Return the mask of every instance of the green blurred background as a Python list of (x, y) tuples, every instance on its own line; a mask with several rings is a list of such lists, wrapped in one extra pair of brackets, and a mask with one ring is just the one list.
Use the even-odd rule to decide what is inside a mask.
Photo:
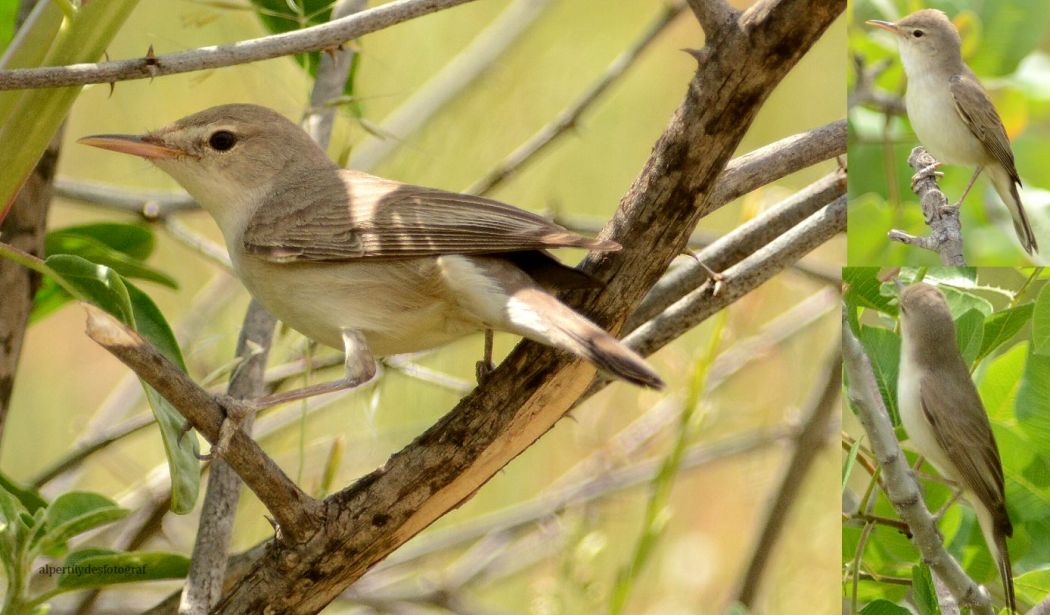
[[(897, 54), (897, 46), (889, 34), (864, 25), (867, 19), (895, 20), (923, 7), (942, 9), (961, 30), (964, 57), (988, 90), (1010, 136), (1023, 185), (1022, 198), (1037, 237), (1050, 236), (1050, 170), (1044, 162), (1050, 157), (1050, 21), (1045, 0), (933, 0), (920, 3), (914, 0), (851, 0), (849, 15), (849, 46), (851, 55), (859, 55), (869, 67), (889, 58), (892, 63), (875, 84), (887, 93), (903, 96), (906, 81)], [(906, 162), (911, 149), (919, 144), (905, 118), (887, 118), (882, 112), (857, 105), (849, 110), (849, 261), (850, 265), (939, 264), (937, 254), (887, 240), (886, 233), (893, 227), (917, 236), (928, 234), (917, 199), (909, 187), (913, 171)], [(983, 176), (974, 186), (962, 210), (964, 253), (967, 264), (1016, 266), (1030, 263), (1016, 239), (1007, 211)], [(944, 167), (940, 185), (951, 202), (958, 201), (974, 169)], [(850, 68), (850, 90), (855, 86), (856, 72)]]
[[(474, 181), (575, 99), (664, 7), (660, 0), (557, 0), (487, 73), (414, 135), (375, 173), (400, 180), (460, 191)], [(549, 210), (602, 222), (611, 216), (685, 92), (696, 62), (680, 49), (702, 46), (702, 32), (687, 11), (594, 108), (579, 127), (492, 196), (534, 211)], [(664, 538), (634, 588), (628, 613), (701, 613), (721, 610), (732, 593), (791, 449), (781, 444), (683, 472), (677, 479)], [(66, 123), (59, 176), (139, 189), (176, 190), (175, 182), (143, 161), (77, 146), (74, 139), (91, 133), (138, 133), (218, 103), (251, 102), (270, 106), (294, 119), (302, 117), (311, 83), (292, 59), (284, 58), (239, 67), (146, 80), (87, 87)], [(129, 372), (84, 336), (84, 311), (71, 305), (29, 329), (0, 463), (7, 474), (26, 481), (63, 455), (82, 434), (125, 417), (92, 418)], [(298, 405), (277, 410), (290, 424), (261, 445), (311, 493), (319, 493), (322, 468), (337, 438), (345, 448), (331, 488), (338, 489), (381, 464), (455, 404), (461, 395), (388, 370), (379, 382), (298, 421)], [(492, 613), (584, 613), (601, 608), (617, 571), (627, 562), (640, 530), (649, 490), (641, 486), (574, 509), (550, 521), (561, 530), (559, 548), (519, 572), (472, 585), (470, 593)], [(680, 403), (691, 367), (708, 343), (710, 321), (654, 356), (652, 363), (670, 384), (664, 395), (616, 383), (579, 408), (435, 528), (467, 524), (479, 516), (535, 497), (577, 461), (609, 445), (611, 436), (657, 403)], [(703, 402), (699, 442), (715, 442), (795, 420), (815, 387), (840, 325), (836, 308), (786, 342), (768, 346)], [(769, 567), (758, 612), (834, 613), (839, 611), (840, 540), (837, 451), (829, 446), (811, 471)], [(374, 123), (402, 103), (506, 7), (507, 0), (482, 0), (364, 37), (356, 90), (366, 118)], [(179, 290), (145, 286), (175, 327), (195, 317), (195, 296), (208, 285), (234, 288), (231, 300), (183, 348), (191, 372), (198, 381), (229, 364), (248, 297), (234, 279), (158, 229), (158, 248), (151, 263), (179, 280)], [(841, 19), (772, 94), (741, 147), (740, 152), (841, 118), (845, 107), (845, 22)], [(107, 52), (114, 59), (142, 56), (151, 44), (158, 54), (260, 36), (266, 33), (246, 2), (142, 2)], [(164, 458), (153, 427), (95, 456), (75, 476), (47, 488), (49, 495), (73, 488), (100, 491), (135, 509), (151, 491), (163, 493)], [(823, 287), (812, 278), (790, 270), (730, 307), (722, 349), (757, 334), (765, 324)], [(706, 218), (700, 228), (722, 233), (835, 168), (829, 162), (763, 188)], [(474, 335), (420, 360), (422, 364), (471, 382), (482, 339)], [(234, 549), (246, 549), (273, 534), (259, 502), (247, 492), (238, 512)], [(190, 552), (196, 517), (168, 515), (146, 548)], [(132, 217), (60, 200), (52, 210), (50, 226)], [(628, 460), (607, 452), (611, 466), (664, 456), (675, 436), (674, 424)], [(358, 123), (343, 118), (329, 152), (341, 158), (367, 134)], [(835, 271), (844, 262), (845, 240), (841, 236), (807, 257), (806, 262)], [(121, 598), (145, 607), (178, 584), (118, 588)], [(280, 332), (271, 365), (298, 357), (303, 340), (292, 331)], [(438, 580), (463, 551), (453, 550), (430, 560), (419, 582)], [(221, 236), (207, 215), (194, 211), (178, 219), (217, 242)], [(519, 340), (498, 334), (497, 359)], [(337, 603), (325, 612), (349, 612), (350, 605)], [(339, 375), (332, 371), (313, 375), (314, 382)], [(574, 263), (580, 254), (567, 251), (561, 258)]]

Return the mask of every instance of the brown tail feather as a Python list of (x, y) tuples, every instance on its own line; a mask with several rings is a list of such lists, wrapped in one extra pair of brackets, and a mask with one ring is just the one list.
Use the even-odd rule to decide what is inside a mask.
[(516, 292), (511, 300), (510, 315), (512, 328), (525, 337), (560, 348), (585, 359), (603, 371), (615, 377), (637, 385), (658, 389), (664, 386), (663, 380), (646, 364), (644, 359), (615, 338), (553, 297), (538, 289), (532, 288)]

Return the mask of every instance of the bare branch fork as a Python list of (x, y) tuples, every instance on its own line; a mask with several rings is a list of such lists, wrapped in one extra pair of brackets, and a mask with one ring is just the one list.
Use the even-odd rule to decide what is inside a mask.
[(911, 235), (896, 229), (889, 231), (888, 237), (892, 240), (936, 252), (945, 266), (966, 266), (963, 254), (963, 248), (959, 206), (952, 206), (938, 185), (936, 168), (939, 164), (923, 147), (919, 146), (913, 149), (908, 159), (908, 163), (916, 172), (912, 184), (914, 190), (920, 201), (926, 223), (931, 229), (930, 235), (921, 237)]
[(871, 364), (860, 342), (854, 334), (844, 316), (842, 326), (844, 366), (850, 382), (848, 393), (858, 410), (858, 415), (871, 443), (871, 447), (882, 470), (884, 489), (890, 501), (910, 529), (913, 542), (919, 550), (924, 561), (961, 605), (974, 607), (975, 611), (987, 615), (994, 613), (988, 597), (973, 580), (969, 578), (956, 561), (945, 549), (934, 519), (925, 505), (919, 488), (898, 442), (876, 382)]

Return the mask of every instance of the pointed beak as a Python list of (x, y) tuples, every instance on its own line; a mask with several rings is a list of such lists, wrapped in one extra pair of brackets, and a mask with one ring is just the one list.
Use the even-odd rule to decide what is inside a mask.
[(878, 20), (869, 20), (865, 22), (867, 25), (875, 27), (886, 30), (894, 34), (899, 34), (899, 28), (895, 23), (886, 21)]
[(185, 155), (184, 151), (163, 144), (158, 138), (147, 135), (142, 136), (134, 135), (93, 135), (81, 138), (77, 142), (83, 144), (121, 153), (134, 155), (149, 159), (155, 159), (174, 158)]

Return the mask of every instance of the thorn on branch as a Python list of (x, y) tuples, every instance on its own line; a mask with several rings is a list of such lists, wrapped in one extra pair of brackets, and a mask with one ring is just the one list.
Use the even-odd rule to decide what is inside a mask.
[(707, 60), (710, 53), (707, 47), (698, 49), (688, 48), (684, 48), (681, 50), (695, 59), (699, 65), (703, 65)]
[(148, 49), (146, 56), (144, 58), (144, 64), (147, 71), (150, 75), (151, 80), (157, 76), (160, 63), (154, 51), (153, 45), (151, 44)]

